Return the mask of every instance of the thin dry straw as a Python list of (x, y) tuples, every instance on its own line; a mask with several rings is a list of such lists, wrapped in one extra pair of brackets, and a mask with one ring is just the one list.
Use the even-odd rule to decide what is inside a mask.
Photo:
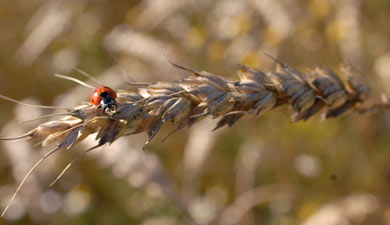
[(95, 89), (96, 88), (82, 81), (75, 78), (69, 76), (63, 75), (56, 73), (55, 72), (54, 76), (59, 78), (69, 80), (82, 85), (91, 89)]
[(57, 106), (52, 106), (38, 105), (30, 103), (28, 103), (13, 99), (9, 97), (2, 95), (0, 95), (0, 98), (13, 102), (19, 104), (31, 107), (47, 109), (58, 109), (69, 110), (72, 108)]
[(16, 140), (28, 137), (30, 135), (28, 132), (27, 134), (19, 135), (21, 136), (11, 137), (0, 137), (0, 140)]
[(133, 81), (132, 77), (130, 76), (129, 75), (124, 67), (117, 57), (111, 52), (109, 52), (110, 57), (119, 65), (122, 70), (122, 72), (125, 76), (125, 77), (131, 81)]
[(47, 153), (36, 162), (31, 169), (30, 169), (21, 182), (14, 193), (6, 207), (3, 211), (0, 217), (3, 217), (7, 211), (9, 207), (12, 203), (16, 196), (27, 179), (37, 167), (41, 162), (51, 155), (57, 151), (61, 149), (59, 146), (55, 148)]
[(81, 152), (75, 156), (72, 160), (62, 171), (57, 177), (49, 186), (50, 187), (52, 187), (65, 173), (80, 157), (93, 150), (103, 145), (104, 144), (99, 143), (99, 144), (92, 147), (88, 149)]
[[(6, 207), (2, 213), (0, 217), (3, 217), (6, 212), (23, 185), (27, 179), (32, 173), (38, 165), (42, 162), (48, 157), (63, 147), (60, 143), (56, 148), (47, 153), (41, 158), (39, 159), (25, 176), (14, 193), (12, 197)], [(67, 166), (61, 173), (50, 185), (50, 186), (54, 185), (74, 162), (78, 160), (79, 157), (90, 151), (99, 147), (105, 143), (99, 143), (99, 144), (85, 151), (78, 154)], [(55, 136), (59, 136), (64, 133), (68, 132), (87, 123), (91, 122), (92, 121), (87, 121), (83, 123), (70, 128), (56, 134), (55, 135)], [(7, 139), (0, 139), (1, 140), (10, 140), (19, 139), (28, 136), (28, 134), (19, 137)], [(98, 117), (93, 119), (91, 120), (95, 120), (99, 119)]]
[(88, 78), (92, 81), (99, 85), (102, 85), (102, 82), (98, 80), (91, 75), (84, 71), (79, 68), (74, 69), (81, 74)]
[(32, 119), (25, 121), (21, 122), (24, 124), (24, 123), (28, 123), (39, 120), (51, 117), (58, 116), (74, 116), (74, 114), (70, 113), (56, 113), (54, 114), (50, 114), (42, 116)]

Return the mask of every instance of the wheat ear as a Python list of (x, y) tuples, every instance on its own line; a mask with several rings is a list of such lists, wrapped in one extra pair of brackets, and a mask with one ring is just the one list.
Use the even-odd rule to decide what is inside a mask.
[[(342, 68), (343, 77), (338, 76), (335, 72), (323, 66), (318, 66), (313, 70), (303, 73), (271, 57), (278, 64), (275, 71), (264, 72), (239, 64), (239, 80), (230, 80), (204, 71), (200, 72), (172, 63), (175, 67), (190, 72), (192, 76), (184, 78), (175, 83), (137, 83), (131, 84), (139, 87), (138, 92), (118, 91), (118, 108), (116, 112), (104, 113), (91, 104), (83, 104), (70, 109), (67, 117), (44, 123), (26, 134), (19, 137), (42, 142), (42, 147), (53, 143), (57, 145), (56, 151), (60, 149), (67, 149), (80, 142), (92, 133), (97, 133), (98, 144), (82, 153), (73, 160), (64, 171), (83, 154), (105, 144), (110, 144), (122, 136), (145, 132), (150, 136), (145, 144), (150, 143), (164, 123), (173, 123), (177, 128), (168, 135), (178, 130), (192, 125), (206, 116), (220, 118), (214, 130), (226, 125), (231, 126), (245, 115), (254, 115), (259, 116), (277, 107), (287, 107), (291, 109), (291, 122), (310, 119), (313, 115), (321, 113), (324, 119), (340, 116), (348, 112), (368, 113), (390, 108), (389, 98), (385, 95), (380, 99), (373, 96), (370, 86), (366, 78), (356, 69), (345, 64)], [(35, 165), (24, 179), (12, 198), (13, 199), (26, 179), (35, 167)], [(40, 160), (37, 165), (51, 153)], [(2, 214), (3, 216), (11, 201)], [(0, 95), (1, 98), (10, 99)], [(2, 138), (8, 140), (13, 138)]]

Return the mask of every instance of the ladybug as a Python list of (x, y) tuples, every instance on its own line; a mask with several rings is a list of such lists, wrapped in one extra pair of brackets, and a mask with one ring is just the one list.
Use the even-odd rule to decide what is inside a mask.
[(90, 101), (93, 105), (98, 106), (98, 109), (103, 107), (103, 113), (108, 109), (109, 111), (113, 111), (117, 109), (117, 105), (116, 101), (117, 95), (115, 91), (110, 88), (106, 86), (102, 86), (95, 88), (92, 92), (90, 96)]

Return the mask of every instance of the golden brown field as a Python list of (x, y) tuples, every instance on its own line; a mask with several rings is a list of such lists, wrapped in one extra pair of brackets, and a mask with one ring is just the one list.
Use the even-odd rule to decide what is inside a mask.
[[(131, 1), (111, 0), (91, 1), (83, 0), (22, 1), (2, 0), (0, 6), (0, 94), (28, 103), (73, 108), (88, 100), (91, 90), (79, 84), (54, 77), (55, 73), (73, 76), (93, 86), (106, 85), (118, 91), (119, 112), (125, 112), (127, 106), (140, 106), (145, 113), (130, 118), (127, 114), (108, 115), (88, 107), (76, 112), (82, 121), (71, 119), (57, 123), (46, 130), (38, 130), (30, 141), (18, 140), (0, 141), (0, 210), (5, 208), (20, 182), (33, 165), (46, 153), (65, 140), (68, 145), (44, 160), (28, 179), (1, 220), (0, 224), (116, 224), (169, 225), (194, 224), (303, 224), (307, 225), (390, 224), (390, 114), (387, 108), (390, 94), (390, 2), (386, 0), (365, 1), (359, 0), (250, 0), (246, 1), (226, 0), (155, 0)], [(48, 121), (57, 121), (61, 116), (28, 121), (46, 115), (65, 111), (31, 107), (0, 99), (0, 137), (13, 137), (22, 135)], [(50, 184), (78, 154), (98, 144), (93, 133), (100, 130), (98, 137), (103, 146), (84, 155), (49, 189)], [(328, 78), (323, 87), (315, 77), (292, 76), (289, 67), (280, 67), (268, 54), (308, 75), (318, 73)], [(226, 117), (226, 125), (238, 115), (244, 115), (232, 126), (211, 131)], [(219, 77), (196, 72), (194, 78), (190, 73), (172, 65), (170, 61), (197, 71), (207, 71)], [(323, 110), (304, 122), (305, 112), (315, 105)], [(84, 128), (86, 133), (77, 130), (77, 138), (63, 132), (70, 123), (73, 130)], [(352, 104), (345, 114), (337, 114), (334, 110), (347, 103)], [(260, 81), (257, 73), (238, 64), (265, 71)], [(332, 70), (343, 78), (339, 81), (320, 65)], [(187, 128), (191, 116), (200, 117), (191, 128)], [(77, 68), (91, 74), (97, 81), (82, 75)], [(341, 70), (340, 64), (351, 64), (353, 69)], [(89, 136), (78, 145), (71, 146), (84, 135)], [(142, 151), (148, 135), (154, 138)], [(177, 127), (184, 127), (163, 141)], [(366, 97), (366, 86), (371, 88), (370, 98)], [(197, 91), (206, 85), (208, 92)], [(99, 118), (85, 125), (89, 118)], [(348, 70), (355, 75), (348, 79)], [(283, 74), (283, 68), (288, 78), (276, 74)], [(337, 118), (323, 119), (336, 114)], [(259, 99), (253, 96), (261, 91)], [(358, 69), (363, 75), (355, 74)]]

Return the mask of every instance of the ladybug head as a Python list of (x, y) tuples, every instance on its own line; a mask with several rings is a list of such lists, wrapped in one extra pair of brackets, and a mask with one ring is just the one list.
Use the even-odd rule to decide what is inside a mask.
[(111, 111), (115, 111), (117, 109), (117, 105), (116, 100), (106, 95), (103, 96), (104, 93), (103, 93), (100, 95), (104, 98), (100, 101), (102, 102), (99, 104), (98, 108), (103, 108), (103, 112), (107, 111), (105, 110)]

